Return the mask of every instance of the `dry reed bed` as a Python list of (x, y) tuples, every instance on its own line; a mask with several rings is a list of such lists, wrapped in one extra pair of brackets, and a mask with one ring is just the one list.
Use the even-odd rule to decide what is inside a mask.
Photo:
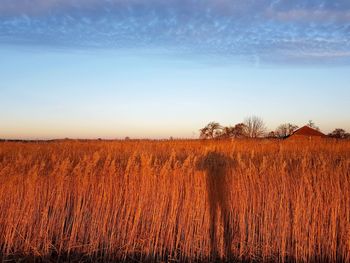
[(215, 257), (265, 261), (282, 261), (290, 259), (298, 261), (322, 260), (327, 261), (350, 261), (350, 143), (330, 141), (315, 142), (261, 141), (167, 141), (85, 142), (66, 141), (50, 143), (0, 143), (0, 250), (3, 258), (14, 255), (43, 257), (83, 255), (104, 261), (116, 260), (174, 260), (203, 261), (211, 260)]

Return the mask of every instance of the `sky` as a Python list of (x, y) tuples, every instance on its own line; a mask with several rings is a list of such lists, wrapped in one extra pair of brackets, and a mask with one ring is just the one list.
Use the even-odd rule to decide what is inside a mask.
[(312, 120), (326, 134), (336, 128), (343, 128), (350, 132), (350, 1), (260, 0), (110, 0), (0, 0), (0, 138), (32, 139), (71, 138), (170, 138), (197, 138), (201, 128), (211, 121), (217, 121), (224, 125), (234, 125), (253, 115), (263, 118), (269, 130), (274, 130), (279, 124), (289, 122), (301, 126)]

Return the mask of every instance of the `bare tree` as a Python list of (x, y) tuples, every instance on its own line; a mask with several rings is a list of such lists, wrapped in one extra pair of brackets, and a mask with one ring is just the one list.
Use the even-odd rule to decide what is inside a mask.
[(277, 137), (283, 138), (288, 136), (292, 134), (294, 131), (298, 129), (298, 126), (290, 123), (286, 123), (278, 126), (275, 133)]
[(307, 124), (307, 126), (314, 129), (319, 131), (320, 130), (318, 126), (316, 126), (314, 122), (311, 120), (309, 120)]
[(231, 138), (232, 136), (232, 131), (233, 127), (229, 126), (227, 127), (223, 127), (220, 132), (216, 135), (218, 137), (216, 138), (224, 139)]
[(342, 139), (345, 139), (350, 138), (350, 133), (347, 133), (344, 129), (338, 128), (336, 129), (327, 135), (332, 138)]
[(238, 123), (237, 125), (231, 126), (222, 127), (222, 129), (216, 134), (216, 138), (224, 139), (231, 138), (242, 138), (246, 137), (245, 134), (245, 125), (242, 123)]
[(266, 128), (263, 120), (262, 119), (262, 118), (255, 116), (251, 116), (247, 118), (246, 118), (244, 122), (244, 125), (245, 135), (250, 138), (256, 138), (261, 137), (265, 134)]
[(200, 129), (200, 138), (203, 139), (213, 139), (219, 135), (221, 133), (222, 127), (219, 123), (215, 122), (211, 122), (204, 127), (205, 128)]
[(246, 137), (245, 133), (246, 125), (243, 123), (239, 123), (235, 125), (232, 130), (232, 137), (237, 138), (242, 138)]
[(269, 138), (277, 138), (278, 136), (275, 131), (270, 131), (267, 135), (266, 137)]
[(313, 121), (311, 120), (309, 120), (307, 124), (307, 126), (312, 127), (315, 125)]

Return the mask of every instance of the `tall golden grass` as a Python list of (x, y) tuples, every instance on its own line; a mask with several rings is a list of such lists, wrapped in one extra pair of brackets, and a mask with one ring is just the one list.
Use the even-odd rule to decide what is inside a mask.
[(164, 261), (209, 261), (217, 258), (255, 261), (350, 261), (350, 143), (331, 141), (307, 142), (289, 141), (141, 141), (89, 142), (69, 141), (46, 143), (17, 143), (5, 142), (0, 144), (0, 257), (35, 257), (44, 258), (53, 257), (70, 259), (77, 258), (105, 261), (119, 260)]

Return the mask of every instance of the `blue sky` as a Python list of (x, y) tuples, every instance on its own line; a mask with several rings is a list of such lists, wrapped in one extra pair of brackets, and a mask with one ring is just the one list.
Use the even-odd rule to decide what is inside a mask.
[(126, 136), (141, 138), (198, 137), (198, 129), (214, 119), (225, 125), (231, 125), (243, 121), (246, 116), (257, 115), (262, 117), (271, 131), (281, 123), (292, 122), (301, 126), (311, 119), (326, 133), (339, 126), (350, 131), (350, 33), (350, 1), (288, 1), (185, 0), (147, 0), (1, 0), (0, 5), (0, 138), (122, 138)]

